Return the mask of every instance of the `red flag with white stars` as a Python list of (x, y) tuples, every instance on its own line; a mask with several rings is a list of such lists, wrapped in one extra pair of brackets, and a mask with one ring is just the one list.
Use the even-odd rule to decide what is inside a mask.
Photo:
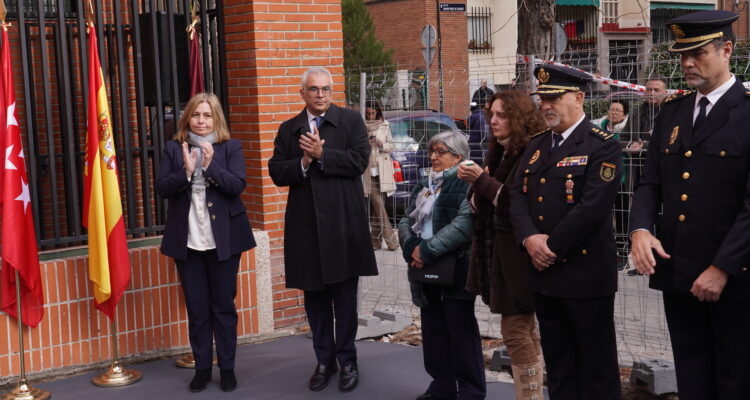
[(39, 324), (43, 316), (44, 301), (29, 187), (20, 132), (15, 111), (16, 104), (7, 30), (7, 26), (1, 26), (2, 46), (0, 50), (0, 134), (0, 198), (2, 202), (2, 269), (0, 273), (0, 309), (17, 318), (16, 270), (19, 274), (21, 295), (22, 319), (24, 324), (35, 327)]

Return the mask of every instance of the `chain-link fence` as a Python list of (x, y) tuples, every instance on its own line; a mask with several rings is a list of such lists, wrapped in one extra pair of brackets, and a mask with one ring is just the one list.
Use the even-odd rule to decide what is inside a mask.
[[(632, 193), (643, 165), (653, 122), (659, 103), (670, 93), (687, 88), (680, 69), (679, 58), (662, 47), (647, 49), (639, 42), (614, 42), (605, 55), (591, 49), (565, 53), (558, 62), (592, 73), (595, 79), (586, 92), (584, 110), (591, 120), (605, 129), (616, 131), (623, 150), (624, 177), (612, 214), (618, 250), (619, 288), (616, 298), (615, 319), (621, 364), (649, 358), (672, 359), (671, 346), (659, 292), (649, 289), (647, 277), (636, 275), (629, 260), (628, 219)], [(484, 55), (472, 55), (467, 66), (446, 68), (440, 73), (434, 66), (428, 72), (423, 65), (414, 66), (400, 65), (384, 68), (350, 71), (346, 89), (349, 106), (356, 109), (360, 107), (361, 94), (364, 84), (365, 102), (375, 101), (382, 105), (384, 119), (388, 122), (393, 140), (390, 154), (394, 165), (395, 191), (382, 195), (387, 215), (393, 230), (404, 215), (409, 201), (409, 193), (417, 181), (427, 173), (429, 166), (425, 146), (428, 139), (446, 129), (461, 130), (467, 134), (471, 147), (471, 158), (481, 164), (490, 130), (471, 100), (484, 79), (492, 91), (514, 89), (529, 91), (535, 84), (527, 79), (534, 65), (549, 60), (547, 56), (520, 56), (501, 58)], [(380, 236), (374, 240), (381, 276), (363, 279), (363, 302), (366, 308), (384, 308), (416, 314), (416, 308), (411, 304), (404, 261), (400, 249), (388, 250), (388, 229), (382, 227), (375, 208), (371, 206), (371, 222)], [(739, 80), (746, 81), (750, 71), (750, 46), (740, 42), (731, 61), (733, 71)], [(499, 318), (478, 301), (476, 310), (484, 335), (499, 336)], [(645, 91), (645, 84), (662, 79), (667, 92), (660, 95)], [(625, 113), (610, 112), (610, 108), (618, 108)], [(364, 81), (359, 80), (363, 71), (366, 75)], [(386, 240), (379, 244), (381, 236)]]

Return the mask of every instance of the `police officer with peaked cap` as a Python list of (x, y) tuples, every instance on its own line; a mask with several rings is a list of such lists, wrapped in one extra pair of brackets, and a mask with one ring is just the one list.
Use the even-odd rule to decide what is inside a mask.
[(750, 93), (730, 71), (729, 63), (735, 41), (731, 25), (739, 16), (729, 11), (702, 11), (675, 18), (667, 22), (675, 37), (671, 51), (680, 53), (680, 63), (687, 82), (697, 90), (669, 96), (656, 120), (643, 174), (635, 190), (630, 220), (632, 256), (639, 271), (650, 275), (650, 287), (662, 291), (665, 311), (675, 360), (679, 396), (681, 400), (730, 399), (750, 399), (750, 240), (750, 132), (747, 119), (750, 114)]
[(621, 393), (613, 317), (614, 297), (617, 287), (616, 251), (611, 212), (619, 186), (622, 168), (620, 144), (612, 135), (594, 126), (583, 112), (584, 89), (590, 80), (589, 75), (570, 68), (544, 65), (534, 69), (540, 84), (535, 94), (541, 96), (541, 110), (549, 129), (532, 136), (524, 154), (511, 193), (511, 216), (517, 240), (528, 251), (535, 269), (531, 271), (543, 352), (547, 368), (549, 393), (552, 400), (620, 399)]

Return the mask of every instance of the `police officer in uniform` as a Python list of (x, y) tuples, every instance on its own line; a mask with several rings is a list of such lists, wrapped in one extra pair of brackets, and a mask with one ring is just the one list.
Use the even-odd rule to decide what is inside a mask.
[(685, 80), (697, 90), (674, 95), (667, 99), (655, 124), (643, 174), (634, 194), (630, 223), (633, 258), (639, 271), (650, 275), (650, 287), (662, 291), (666, 317), (672, 342), (680, 399), (750, 399), (750, 259), (750, 133), (747, 119), (750, 114), (750, 93), (730, 71), (729, 62), (735, 46), (731, 23), (739, 17), (732, 12), (711, 10), (688, 14), (666, 22), (676, 37), (670, 51), (678, 52)]
[(543, 351), (548, 373), (548, 390), (552, 400), (620, 399), (621, 395), (613, 315), (615, 294), (617, 287), (616, 252), (611, 213), (619, 185), (622, 168), (620, 144), (612, 135), (594, 126), (585, 115), (583, 109), (584, 89), (590, 79), (587, 75), (571, 68), (543, 65), (534, 70), (540, 84), (536, 92), (541, 98), (541, 110), (549, 129), (532, 136), (524, 154), (511, 193), (511, 216), (517, 239), (530, 255), (535, 269), (531, 271)]

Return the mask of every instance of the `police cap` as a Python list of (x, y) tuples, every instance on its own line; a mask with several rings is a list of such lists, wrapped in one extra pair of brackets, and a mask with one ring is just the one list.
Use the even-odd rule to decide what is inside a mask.
[(666, 22), (667, 27), (669, 27), (675, 36), (675, 41), (670, 47), (670, 52), (680, 52), (695, 49), (703, 46), (713, 40), (734, 35), (730, 24), (739, 18), (735, 12), (720, 10), (706, 10), (688, 14), (671, 19)]
[(559, 95), (568, 92), (575, 92), (584, 90), (586, 84), (592, 80), (588, 74), (572, 68), (552, 65), (540, 65), (535, 68), (534, 73), (539, 82), (537, 90), (531, 94), (544, 95)]

